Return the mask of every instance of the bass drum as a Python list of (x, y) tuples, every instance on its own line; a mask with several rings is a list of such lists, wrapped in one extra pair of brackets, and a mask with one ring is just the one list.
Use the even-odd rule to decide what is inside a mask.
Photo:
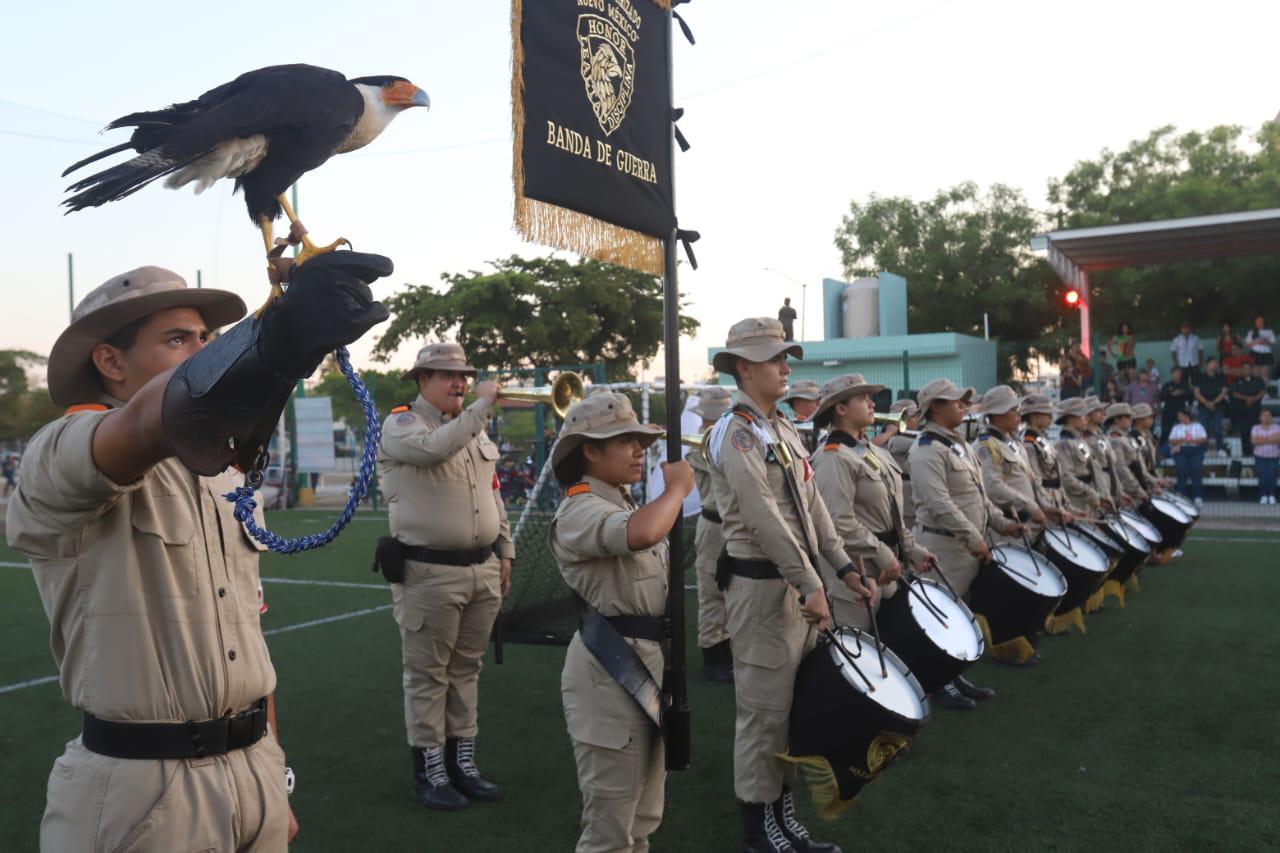
[(1121, 517), (1132, 527), (1137, 530), (1140, 534), (1149, 544), (1152, 551), (1160, 550), (1163, 541), (1159, 530), (1144, 517), (1131, 509), (1126, 508), (1120, 510)]
[(905, 663), (883, 644), (884, 673), (873, 636), (857, 629), (841, 628), (820, 637), (816, 647), (803, 659), (797, 672), (789, 729), (789, 750), (782, 760), (804, 768), (804, 775), (810, 780), (819, 814), (829, 819), (841, 814), (865, 785), (877, 778), (889, 760), (917, 734), (931, 716), (927, 694)]
[(987, 624), (992, 645), (997, 645), (1019, 637), (1033, 636), (1043, 628), (1046, 618), (1053, 613), (1069, 586), (1064, 576), (1045, 556), (1017, 545), (999, 545), (991, 549), (993, 561), (982, 565), (970, 593), (970, 606)]
[(1049, 528), (1044, 531), (1041, 541), (1047, 556), (1061, 571), (1066, 578), (1068, 589), (1058, 606), (1055, 615), (1064, 615), (1082, 606), (1101, 586), (1111, 568), (1111, 562), (1106, 553), (1085, 534), (1078, 530)]
[(931, 693), (961, 674), (980, 658), (985, 648), (984, 639), (973, 613), (943, 585), (933, 579), (917, 577), (907, 582), (900, 582), (898, 593), (882, 602), (877, 619), (881, 639), (899, 655), (919, 681), (925, 692)]
[(1152, 554), (1152, 546), (1140, 531), (1134, 527), (1122, 516), (1118, 516), (1106, 522), (1107, 529), (1123, 544), (1123, 552), (1119, 559), (1108, 580), (1123, 585), (1147, 559)]
[(1201, 512), (1192, 500), (1180, 494), (1171, 491), (1167, 491), (1156, 497), (1160, 497), (1168, 500), (1175, 504), (1191, 519), (1193, 523), (1199, 519)]
[(1141, 507), (1139, 511), (1160, 531), (1162, 538), (1162, 548), (1167, 549), (1176, 549), (1180, 547), (1192, 522), (1190, 516), (1183, 512), (1177, 503), (1161, 496), (1153, 496), (1149, 502)]
[(1105, 529), (1092, 522), (1084, 521), (1073, 522), (1073, 527), (1091, 540), (1095, 544), (1104, 551), (1111, 560), (1117, 561), (1124, 555), (1124, 546), (1113, 534), (1109, 528)]

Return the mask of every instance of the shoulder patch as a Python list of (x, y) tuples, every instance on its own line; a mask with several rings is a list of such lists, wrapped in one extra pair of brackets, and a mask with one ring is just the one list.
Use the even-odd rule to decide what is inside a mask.
[(85, 411), (98, 412), (106, 411), (110, 408), (103, 404), (77, 404), (66, 408), (63, 414), (68, 415), (80, 412), (87, 412)]
[(924, 434), (917, 439), (917, 443), (922, 446), (928, 446), (934, 442), (933, 436), (928, 434)]
[(749, 430), (743, 430), (741, 429), (734, 432), (732, 436), (732, 443), (735, 448), (742, 452), (749, 452), (755, 449), (755, 439)]
[(410, 412), (406, 411), (397, 414), (395, 421), (396, 425), (410, 425), (416, 422), (416, 417)]
[(585, 482), (580, 482), (570, 487), (566, 492), (566, 496), (571, 497), (592, 492), (589, 484)]

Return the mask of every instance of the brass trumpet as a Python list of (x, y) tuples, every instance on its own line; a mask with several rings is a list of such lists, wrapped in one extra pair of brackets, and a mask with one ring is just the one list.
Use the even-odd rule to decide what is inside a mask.
[(904, 410), (894, 413), (883, 413), (877, 412), (873, 414), (873, 419), (874, 423), (884, 426), (895, 426), (899, 432), (904, 432), (907, 428), (908, 418)]
[(504, 387), (499, 390), (499, 398), (549, 404), (562, 420), (571, 406), (582, 400), (584, 396), (584, 385), (581, 378), (577, 373), (567, 371), (559, 374), (551, 385), (526, 388), (516, 387)]
[(682, 444), (696, 450), (701, 450), (706, 442), (707, 432), (696, 434), (682, 434), (680, 440)]

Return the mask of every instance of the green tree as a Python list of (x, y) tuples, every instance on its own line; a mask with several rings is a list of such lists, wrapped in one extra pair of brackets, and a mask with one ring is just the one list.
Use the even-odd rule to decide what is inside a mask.
[(911, 333), (948, 332), (982, 335), (984, 312), (988, 314), (993, 337), (1036, 341), (1061, 325), (1061, 313), (1053, 296), (1059, 285), (1050, 267), (1030, 251), (1029, 238), (1040, 229), (1041, 221), (1019, 190), (997, 183), (985, 192), (969, 181), (941, 191), (926, 201), (874, 195), (864, 202), (854, 200), (835, 235), (845, 274), (850, 279), (889, 270), (908, 280), (908, 323)]
[[(465, 348), (470, 363), (484, 370), (503, 371), (521, 368), (604, 362), (610, 381), (626, 380), (633, 365), (654, 356), (663, 340), (661, 281), (625, 268), (584, 259), (572, 263), (558, 258), (511, 258), (491, 262), (494, 271), (442, 275), (446, 287), (415, 286), (386, 300), (393, 319), (374, 350), (375, 357), (387, 358), (403, 342), (417, 338), (450, 336)], [(695, 318), (680, 316), (680, 334), (691, 335), (699, 327)]]
[[(1206, 132), (1178, 132), (1171, 126), (1161, 127), (1117, 152), (1105, 149), (1094, 159), (1079, 162), (1063, 177), (1049, 182), (1048, 193), (1057, 227), (1069, 228), (1098, 226), (1272, 208), (1280, 197), (1280, 124), (1267, 123), (1249, 141), (1239, 126), (1218, 126)], [(1122, 269), (1092, 273), (1090, 300), (1098, 337), (1105, 339), (1122, 319), (1132, 322), (1140, 339), (1175, 335), (1179, 323), (1187, 319), (1202, 328), (1228, 320), (1241, 329), (1251, 323), (1254, 314), (1280, 315), (1280, 290), (1274, 286), (1280, 275), (1280, 258), (1275, 255)]]
[(42, 426), (56, 418), (61, 412), (52, 402), (45, 388), (31, 387), (27, 371), (46, 363), (46, 358), (31, 352), (19, 350), (0, 350), (0, 441), (29, 438)]
[[(346, 379), (330, 355), (324, 363), (319, 382), (308, 391), (309, 395), (331, 397), (334, 420), (341, 418), (361, 440), (365, 431), (365, 417), (358, 400), (354, 396)], [(418, 393), (416, 382), (400, 379), (402, 371), (389, 371), (363, 370), (358, 373), (371, 393), (381, 417), (385, 417), (392, 407), (413, 402)]]

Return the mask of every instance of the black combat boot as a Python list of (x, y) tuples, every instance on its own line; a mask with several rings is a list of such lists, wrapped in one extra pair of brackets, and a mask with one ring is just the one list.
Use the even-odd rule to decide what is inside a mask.
[(445, 764), (443, 746), (426, 749), (419, 747), (411, 747), (413, 770), (412, 800), (433, 809), (451, 811), (462, 809), (468, 805), (468, 800), (450, 783)]
[(945, 684), (933, 694), (934, 701), (948, 710), (960, 710), (968, 711), (976, 709), (976, 702), (962, 693), (952, 681)]
[(790, 786), (784, 786), (782, 795), (772, 806), (775, 819), (788, 841), (798, 853), (843, 853), (837, 844), (814, 841), (808, 831), (798, 820), (795, 814), (794, 799)]
[(474, 759), (475, 751), (475, 738), (446, 738), (446, 767), (449, 779), (455, 789), (462, 793), (469, 800), (485, 802), (492, 802), (502, 799), (502, 791), (499, 786), (486, 780), (481, 776)]
[(796, 849), (788, 840), (777, 820), (772, 804), (750, 803), (741, 803), (744, 833), (744, 842), (743, 853), (796, 853)]
[(990, 688), (974, 685), (962, 676), (957, 676), (953, 682), (957, 689), (965, 696), (971, 699), (980, 701), (994, 698), (996, 694), (995, 690)]
[(719, 683), (733, 683), (734, 679), (730, 640), (726, 639), (708, 648), (702, 650), (704, 663), (703, 670), (703, 675), (706, 680)]

